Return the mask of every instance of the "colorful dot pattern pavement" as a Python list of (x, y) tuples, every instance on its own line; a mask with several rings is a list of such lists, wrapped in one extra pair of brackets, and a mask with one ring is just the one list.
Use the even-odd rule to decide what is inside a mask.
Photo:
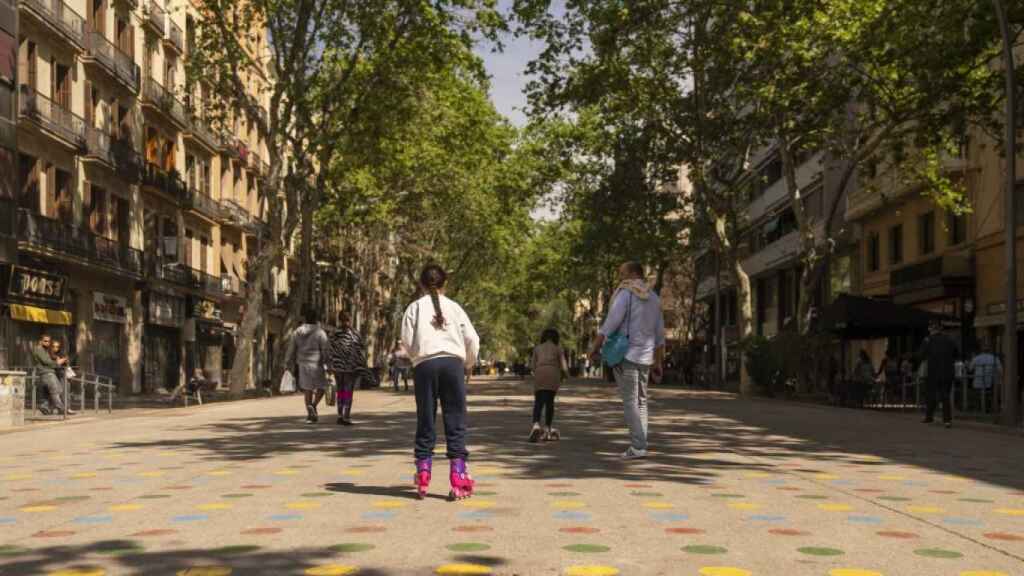
[[(918, 456), (912, 443), (879, 454), (845, 436), (811, 450), (806, 439), (776, 431), (773, 443), (764, 441), (766, 427), (754, 431), (741, 417), (758, 409), (739, 400), (719, 399), (701, 409), (668, 411), (695, 402), (677, 390), (652, 418), (660, 446), (678, 448), (670, 457), (657, 448), (647, 461), (624, 463), (605, 451), (585, 427), (586, 418), (565, 422), (562, 442), (531, 445), (502, 431), (471, 435), (471, 470), (479, 481), (475, 499), (446, 503), (447, 469), (442, 457), (436, 458), (431, 498), (414, 500), (408, 454), (389, 449), (390, 441), (408, 441), (412, 406), (409, 398), (378, 390), (363, 394), (365, 427), (304, 426), (292, 397), (251, 403), (255, 414), (230, 405), (217, 418), (199, 410), (176, 412), (178, 419), (141, 418), (97, 424), (96, 440), (80, 442), (55, 429), (26, 432), (42, 450), (30, 452), (11, 435), (0, 440), (0, 512), (0, 573), (57, 575), (162, 574), (230, 576), (234, 574), (348, 575), (360, 573), (634, 575), (666, 573), (711, 576), (802, 575), (867, 576), (920, 573), (989, 576), (1024, 575), (1024, 485), (1015, 485), (1024, 474), (989, 455), (963, 453), (964, 465), (943, 467), (941, 452)], [(616, 399), (609, 388), (590, 386), (559, 399), (571, 407), (601, 412), (605, 429), (616, 429)], [(482, 409), (498, 422), (512, 426), (524, 415), (503, 405)], [(515, 402), (525, 402), (523, 391), (486, 383)], [(386, 437), (377, 453), (345, 445), (373, 444), (375, 435)], [(212, 444), (195, 441), (187, 428), (206, 430)], [(280, 430), (258, 428), (260, 420), (278, 423)], [(737, 439), (724, 441), (721, 431), (730, 429)], [(104, 427), (124, 433), (114, 441)]]

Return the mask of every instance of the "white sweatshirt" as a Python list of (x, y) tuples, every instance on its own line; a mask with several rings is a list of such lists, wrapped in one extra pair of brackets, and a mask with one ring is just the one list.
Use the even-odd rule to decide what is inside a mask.
[(402, 345), (412, 360), (414, 366), (431, 359), (441, 357), (455, 357), (461, 359), (467, 367), (475, 366), (479, 350), (479, 337), (464, 310), (455, 302), (442, 295), (439, 296), (441, 310), (446, 323), (441, 329), (435, 326), (433, 320), (435, 313), (431, 298), (427, 295), (409, 305), (403, 317), (401, 339)]

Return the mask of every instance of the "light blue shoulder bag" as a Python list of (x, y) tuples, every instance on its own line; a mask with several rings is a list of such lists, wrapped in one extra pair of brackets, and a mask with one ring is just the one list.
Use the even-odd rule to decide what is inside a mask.
[(624, 324), (625, 330), (621, 328), (612, 334), (608, 335), (601, 349), (601, 355), (604, 362), (607, 366), (612, 367), (616, 366), (623, 362), (628, 351), (630, 342), (629, 329), (631, 317), (632, 299), (632, 292), (630, 292), (626, 319)]

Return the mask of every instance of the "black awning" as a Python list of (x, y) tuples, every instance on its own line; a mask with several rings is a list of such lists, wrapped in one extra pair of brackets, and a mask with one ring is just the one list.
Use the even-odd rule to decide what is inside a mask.
[(884, 300), (841, 294), (836, 299), (833, 304), (824, 310), (821, 319), (821, 327), (823, 331), (832, 333), (845, 339), (863, 340), (897, 336), (927, 330), (929, 322), (933, 320), (945, 320), (944, 316), (908, 306), (896, 304)]

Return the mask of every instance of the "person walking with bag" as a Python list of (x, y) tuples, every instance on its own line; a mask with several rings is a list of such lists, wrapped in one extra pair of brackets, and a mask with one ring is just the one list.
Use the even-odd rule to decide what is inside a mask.
[[(552, 427), (554, 412), (555, 399), (561, 384), (568, 374), (568, 364), (563, 350), (560, 345), (560, 335), (556, 329), (550, 328), (542, 332), (541, 341), (533, 350), (529, 366), (533, 374), (535, 397), (533, 412), (533, 425), (529, 437), (529, 442), (556, 440), (560, 439), (560, 432)], [(542, 411), (544, 415), (544, 426), (541, 425)]]
[(471, 497), (474, 484), (466, 464), (469, 454), (466, 445), (467, 417), (466, 387), (467, 375), (476, 361), (479, 351), (479, 337), (466, 313), (456, 302), (443, 295), (448, 276), (440, 266), (432, 264), (425, 267), (420, 274), (420, 287), (424, 295), (407, 308), (403, 317), (401, 336), (402, 344), (413, 364), (417, 419), (414, 454), (416, 466), (415, 482), (418, 496), (423, 499), (428, 491), (432, 469), (432, 457), (436, 442), (435, 421), (438, 401), (442, 410), (450, 469), (450, 500), (456, 500)]
[(285, 360), (286, 366), (295, 366), (295, 376), (297, 388), (303, 391), (307, 414), (306, 423), (314, 424), (318, 421), (317, 406), (324, 396), (327, 380), (325, 367), (330, 355), (330, 345), (327, 335), (319, 325), (319, 313), (315, 308), (308, 306), (303, 311), (304, 323), (296, 331), (288, 347)]
[(643, 266), (637, 262), (626, 262), (619, 269), (620, 285), (612, 297), (609, 312), (595, 339), (590, 352), (595, 361), (602, 358), (610, 366), (623, 401), (625, 420), (630, 432), (630, 447), (621, 455), (625, 459), (646, 458), (648, 446), (648, 382), (661, 382), (665, 349), (665, 330), (660, 298), (645, 283)]
[(348, 426), (354, 424), (351, 420), (351, 411), (354, 395), (354, 391), (362, 375), (367, 374), (365, 345), (360, 334), (352, 327), (351, 316), (346, 310), (338, 313), (338, 327), (330, 337), (330, 347), (331, 351), (330, 366), (334, 376), (337, 389), (337, 405), (338, 415), (337, 424)]

